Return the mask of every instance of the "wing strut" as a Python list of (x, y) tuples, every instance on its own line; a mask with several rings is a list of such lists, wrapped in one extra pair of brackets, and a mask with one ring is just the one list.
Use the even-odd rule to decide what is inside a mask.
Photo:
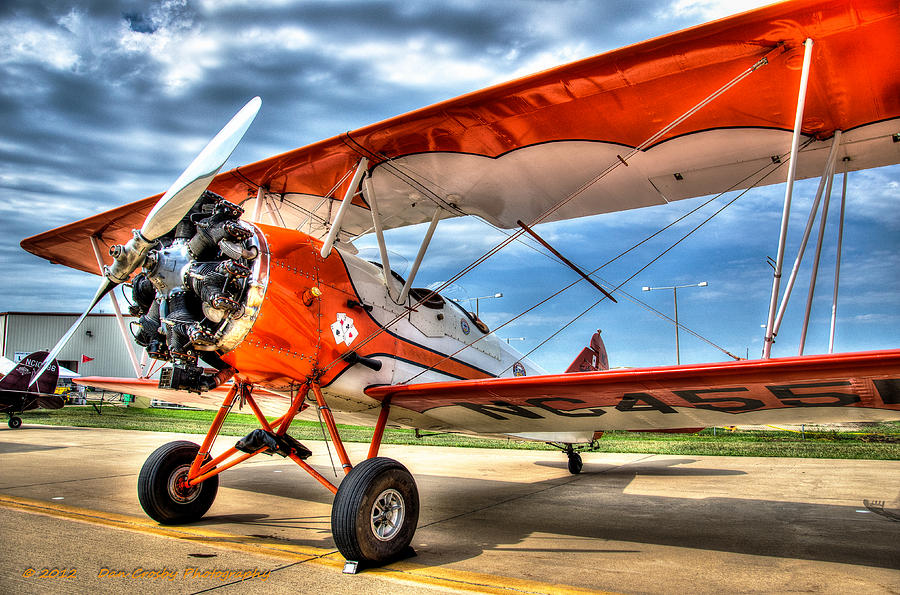
[[(113, 306), (118, 326), (137, 378), (144, 378), (143, 371), (139, 363), (132, 343), (131, 338), (126, 330), (125, 323), (118, 301), (115, 295), (114, 288), (109, 294), (110, 300)], [(101, 275), (104, 275), (104, 264), (102, 259), (97, 237), (92, 235), (90, 239), (94, 254), (97, 260)]]
[[(816, 283), (822, 247), (834, 176), (835, 163), (836, 159), (832, 158), (828, 166), (827, 181), (818, 234), (815, 255), (812, 267), (809, 289), (799, 347), (798, 355), (803, 355)], [(838, 145), (840, 140), (841, 130), (836, 130), (833, 142), (834, 146)]]
[(774, 326), (783, 266), (786, 239), (794, 181), (796, 176), (797, 160), (810, 66), (813, 41), (808, 38), (804, 43), (804, 53), (793, 133), (789, 166), (786, 185), (782, 220), (780, 230), (778, 250), (774, 274), (772, 292), (768, 317), (762, 357), (766, 359), (770, 358), (771, 350), (774, 339)]
[(370, 205), (374, 227), (381, 257), (382, 270), (385, 280), (385, 284), (389, 297), (393, 300), (393, 293), (391, 289), (391, 282), (392, 274), (390, 266), (388, 252), (384, 238), (382, 221), (373, 186), (371, 176), (367, 176), (363, 182), (363, 191), (364, 197)]
[(279, 206), (274, 197), (269, 196), (268, 192), (263, 194), (263, 201), (266, 208), (266, 214), (271, 224), (275, 226), (280, 226), (284, 227), (284, 219)]
[[(837, 129), (833, 138), (831, 148), (815, 196), (797, 255), (781, 301), (772, 331), (774, 337), (779, 333), (784, 314), (793, 289), (808, 242), (823, 193), (828, 185), (828, 194), (830, 194), (830, 185), (834, 170), (841, 138), (841, 131)], [(826, 195), (826, 206), (828, 200)]]
[(321, 251), (322, 258), (327, 258), (330, 254), (334, 243), (341, 229), (343, 217), (349, 208), (363, 175), (366, 171), (368, 165), (368, 161), (364, 156), (359, 162), (355, 173), (346, 192), (330, 229), (324, 241)]
[[(829, 353), (833, 353), (834, 349), (834, 340), (836, 321), (836, 313), (840, 272), (841, 255), (845, 209), (848, 173), (845, 171), (843, 175), (841, 201), (838, 230), (834, 280), (830, 331), (829, 340)], [(849, 161), (849, 156), (844, 158)]]
[(411, 287), (414, 281), (419, 267), (426, 252), (442, 213), (441, 207), (437, 206), (431, 222), (422, 241), (408, 278), (403, 288), (399, 297), (399, 303), (402, 304), (406, 301)]
[(261, 184), (258, 188), (255, 203), (254, 205), (253, 222), (256, 223), (260, 222), (263, 201), (266, 200), (266, 193), (264, 188)]

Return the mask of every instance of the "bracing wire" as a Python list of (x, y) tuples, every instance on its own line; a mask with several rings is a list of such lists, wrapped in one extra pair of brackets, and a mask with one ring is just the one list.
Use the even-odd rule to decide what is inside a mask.
[[(600, 282), (628, 299), (674, 324), (674, 320), (642, 301), (621, 289), (627, 283), (685, 240), (716, 216), (778, 170), (783, 164), (783, 159), (776, 165), (768, 164), (733, 185), (728, 189), (704, 202), (675, 220), (591, 271), (589, 275), (594, 276), (600, 270), (704, 207), (768, 168), (772, 168), (743, 191), (715, 212), (622, 282), (615, 285), (604, 279), (597, 277)], [(494, 333), (580, 283), (581, 278), (560, 289), (494, 329)], [(522, 357), (528, 357), (607, 298), (603, 297), (595, 302), (528, 352)], [(678, 323), (679, 328), (682, 329), (734, 359), (741, 359), (722, 347), (682, 324)], [(408, 383), (446, 360), (453, 357), (484, 338), (480, 337), (465, 346), (407, 380)], [(507, 367), (501, 374), (506, 372), (512, 367)]]
[[(587, 190), (619, 167), (628, 165), (627, 160), (649, 147), (691, 116), (763, 66), (767, 64), (770, 56), (783, 48), (779, 45), (746, 69), (647, 139), (629, 151), (625, 157), (617, 156), (617, 160), (602, 171), (529, 222), (530, 227), (546, 220), (563, 207), (583, 194)], [(524, 228), (510, 234), (510, 235), (428, 294), (411, 307), (414, 308), (457, 281), (504, 248), (521, 237), (525, 232)], [(396, 316), (390, 321), (360, 341), (356, 349), (363, 347), (389, 327), (406, 317), (405, 313)], [(385, 160), (383, 164), (387, 166), (387, 170), (391, 171), (392, 160), (368, 149), (347, 134), (346, 137), (357, 147), (367, 154)], [(418, 181), (411, 178), (394, 165), (394, 175), (407, 178), (410, 182), (415, 181), (417, 186), (422, 186)], [(322, 369), (323, 374), (343, 360), (337, 358)]]
[[(675, 242), (615, 287), (614, 291), (623, 295), (628, 299), (673, 324), (677, 324), (678, 328), (685, 331), (736, 360), (741, 359), (698, 333), (652, 307), (621, 289), (626, 284), (657, 261), (746, 194), (783, 166), (785, 162), (786, 153), (779, 160), (772, 169), (746, 189), (729, 201)], [(598, 300), (523, 356), (527, 357), (533, 353), (602, 302), (604, 298)], [(604, 267), (673, 225), (671, 224), (641, 241), (591, 272), (592, 275)], [(673, 224), (698, 210), (737, 186), (737, 184), (730, 189), (718, 195), (676, 220)], [(771, 166), (767, 165), (744, 179), (739, 184)], [(809, 140), (806, 145), (813, 141)]]

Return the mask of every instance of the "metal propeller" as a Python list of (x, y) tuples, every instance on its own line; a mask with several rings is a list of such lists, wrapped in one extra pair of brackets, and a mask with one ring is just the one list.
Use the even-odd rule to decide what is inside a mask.
[(86, 317), (103, 297), (116, 286), (128, 280), (132, 272), (142, 264), (147, 253), (156, 243), (157, 239), (172, 230), (187, 214), (203, 193), (237, 146), (256, 116), (261, 106), (261, 99), (255, 96), (233, 117), (205, 147), (182, 173), (159, 200), (147, 216), (140, 230), (134, 230), (134, 236), (124, 245), (115, 247), (110, 251), (115, 260), (104, 272), (105, 277), (88, 307), (47, 355), (40, 369), (36, 371), (29, 386), (33, 385), (64, 347)]

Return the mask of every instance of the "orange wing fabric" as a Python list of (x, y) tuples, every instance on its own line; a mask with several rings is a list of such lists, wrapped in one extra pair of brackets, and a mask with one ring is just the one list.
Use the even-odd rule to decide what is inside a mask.
[(368, 396), (445, 421), (455, 426), (481, 432), (504, 433), (537, 431), (622, 429), (627, 430), (666, 429), (732, 424), (800, 423), (900, 419), (900, 350), (866, 352), (610, 371), (376, 387), (366, 390)]
[[(72, 380), (78, 385), (91, 387), (95, 389), (124, 394), (130, 394), (203, 409), (214, 410), (219, 409), (225, 396), (232, 387), (231, 383), (221, 385), (210, 391), (199, 394), (184, 391), (158, 388), (158, 379), (101, 377), (80, 377)], [(266, 390), (261, 387), (255, 387), (253, 395), (263, 412), (268, 415), (281, 415), (290, 401), (288, 397)]]
[[(834, 131), (844, 131), (838, 171), (868, 168), (900, 162), (900, 144), (891, 140), (900, 128), (900, 43), (900, 8), (895, 0), (799, 0), (769, 6), (644, 42), (472, 93), (218, 175), (209, 188), (252, 211), (260, 186), (274, 202), (297, 207), (280, 211), (287, 227), (309, 220), (307, 232), (319, 236), (328, 228), (335, 206), (360, 158), (368, 158), (373, 187), (386, 228), (399, 227), (430, 220), (437, 206), (446, 218), (470, 213), (507, 228), (538, 216), (617, 160), (768, 53), (769, 63), (649, 146), (546, 220), (556, 220), (641, 207), (724, 190), (788, 153), (795, 109), (803, 40), (815, 41), (803, 129), (808, 139), (798, 164), (799, 178), (819, 175)], [(152, 197), (23, 240), (22, 247), (37, 255), (84, 271), (97, 272), (87, 236), (96, 236), (106, 245), (125, 242), (157, 197)], [(342, 225), (346, 236), (364, 232), (372, 225), (367, 199), (357, 196)], [(761, 181), (751, 178), (736, 187), (784, 181), (785, 167)]]

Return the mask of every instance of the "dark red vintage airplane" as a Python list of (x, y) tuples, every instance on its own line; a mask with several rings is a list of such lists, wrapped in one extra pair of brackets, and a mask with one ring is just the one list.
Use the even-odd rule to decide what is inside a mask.
[[(219, 473), (259, 453), (286, 455), (335, 494), (332, 521), (335, 543), (348, 560), (385, 562), (405, 551), (415, 531), (419, 505), (415, 480), (401, 463), (376, 455), (386, 426), (516, 437), (557, 444), (567, 452), (572, 473), (582, 470), (579, 453), (607, 429), (668, 431), (714, 425), (899, 419), (900, 415), (900, 350), (771, 359), (762, 360), (609, 371), (599, 336), (573, 363), (573, 373), (549, 375), (498, 338), (474, 315), (436, 292), (413, 286), (434, 229), (442, 219), (470, 215), (514, 232), (484, 259), (541, 223), (660, 204), (737, 188), (787, 181), (786, 215), (794, 179), (820, 175), (829, 191), (833, 174), (900, 162), (900, 17), (896, 0), (796, 0), (748, 12), (485, 89), (220, 174), (220, 170), (261, 106), (258, 97), (247, 104), (164, 195), (150, 197), (26, 239), (23, 248), (56, 263), (105, 276), (90, 309), (117, 284), (131, 284), (137, 341), (154, 361), (171, 363), (158, 379), (83, 379), (79, 382), (219, 411), (202, 445), (179, 441), (163, 446), (150, 456), (139, 475), (139, 499), (147, 514), (162, 523), (186, 523), (202, 517), (215, 499)], [(293, 419), (304, 412), (323, 417), (347, 475), (337, 487), (303, 461), (311, 452), (288, 433)], [(428, 222), (428, 228), (407, 280), (392, 271), (382, 230)], [(222, 422), (237, 401), (254, 411), (261, 427), (215, 457), (210, 453)], [(351, 465), (334, 420), (375, 426), (367, 460)], [(377, 264), (358, 257), (351, 241), (374, 232), (382, 255)], [(770, 346), (780, 320), (775, 311), (783, 262), (783, 226), (766, 341)]]
[(4, 376), (0, 380), (0, 413), (5, 413), (8, 417), (8, 425), (12, 430), (21, 427), (22, 421), (17, 414), (35, 409), (58, 409), (64, 406), (64, 397), (55, 394), (59, 373), (59, 367), (55, 361), (51, 361), (42, 374), (36, 377), (35, 372), (42, 367), (49, 352), (44, 351), (30, 354), (23, 358)]

